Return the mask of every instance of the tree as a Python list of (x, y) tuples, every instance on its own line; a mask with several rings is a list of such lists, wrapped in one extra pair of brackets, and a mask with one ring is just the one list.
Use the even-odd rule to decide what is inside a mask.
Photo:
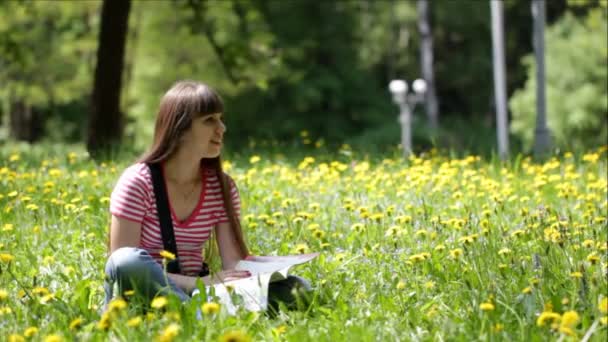
[(421, 66), (423, 78), (426, 82), (427, 86), (427, 90), (425, 96), (425, 104), (430, 127), (433, 131), (437, 130), (439, 123), (438, 103), (435, 88), (435, 84), (433, 62), (433, 40), (430, 20), (429, 7), (429, 0), (418, 0), (417, 9), (418, 7), (418, 27), (421, 38), (420, 42)]
[(119, 143), (122, 137), (124, 127), (123, 116), (120, 107), (120, 101), (126, 41), (128, 29), (128, 21), (131, 4), (131, 0), (104, 0), (101, 13), (101, 24), (99, 36), (99, 43), (97, 53), (97, 62), (90, 110), (87, 143), (87, 149), (92, 157), (96, 157), (105, 152), (115, 144)]
[[(546, 48), (545, 52), (546, 64), (547, 124), (551, 131), (555, 146), (562, 149), (583, 149), (605, 144), (608, 138), (608, 100), (606, 96), (606, 86), (608, 82), (606, 71), (608, 67), (607, 56), (608, 14), (605, 2), (599, 2), (602, 6), (589, 9), (587, 17), (576, 17), (570, 11), (554, 24), (549, 26), (546, 31)], [(512, 133), (520, 138), (525, 150), (531, 150), (534, 142), (536, 87), (536, 64), (532, 55), (528, 55), (522, 60), (527, 69), (528, 79), (523, 88), (516, 91), (509, 102), (513, 117), (510, 128)]]

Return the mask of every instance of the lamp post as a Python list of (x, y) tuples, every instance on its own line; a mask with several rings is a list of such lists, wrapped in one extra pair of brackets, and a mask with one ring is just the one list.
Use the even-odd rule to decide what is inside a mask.
[(427, 87), (425, 81), (421, 79), (417, 79), (412, 83), (413, 92), (408, 93), (408, 85), (406, 81), (398, 79), (396, 80), (392, 80), (389, 84), (389, 89), (393, 97), (393, 101), (399, 106), (400, 110), (399, 121), (401, 125), (401, 140), (404, 156), (407, 157), (412, 153), (412, 144), (411, 129), (412, 113), (416, 105), (417, 104), (424, 101), (424, 96)]

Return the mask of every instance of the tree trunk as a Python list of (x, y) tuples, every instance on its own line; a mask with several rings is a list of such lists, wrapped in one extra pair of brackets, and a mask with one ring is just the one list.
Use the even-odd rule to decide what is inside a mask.
[(114, 145), (119, 143), (123, 132), (123, 116), (120, 110), (120, 102), (125, 49), (128, 27), (128, 21), (131, 4), (131, 0), (104, 0), (101, 11), (101, 23), (93, 92), (91, 102), (87, 141), (87, 148), (91, 156), (96, 157), (107, 151)]
[(425, 95), (425, 102), (429, 125), (433, 131), (436, 131), (438, 127), (439, 116), (438, 109), (438, 102), (436, 94), (434, 81), (433, 56), (433, 41), (431, 27), (429, 17), (429, 0), (418, 0), (417, 6), (418, 12), (418, 26), (421, 39), (420, 45), (421, 59), (421, 63), (423, 78), (426, 82), (427, 86), (427, 91)]
[(9, 110), (10, 136), (14, 139), (20, 141), (26, 141), (31, 143), (35, 142), (41, 138), (43, 130), (43, 113), (35, 108), (27, 104), (23, 101), (19, 100), (11, 103)]

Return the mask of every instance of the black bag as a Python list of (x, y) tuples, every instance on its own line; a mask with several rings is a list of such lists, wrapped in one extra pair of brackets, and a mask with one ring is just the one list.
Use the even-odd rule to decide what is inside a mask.
[[(160, 163), (148, 163), (151, 174), (156, 201), (157, 213), (160, 226), (164, 250), (171, 252), (175, 255), (175, 259), (168, 262), (166, 267), (168, 273), (180, 274), (181, 270), (179, 260), (172, 222), (171, 215), (169, 208), (168, 197), (166, 191), (161, 168)], [(209, 266), (203, 261), (202, 269), (199, 273), (200, 278), (209, 274)]]

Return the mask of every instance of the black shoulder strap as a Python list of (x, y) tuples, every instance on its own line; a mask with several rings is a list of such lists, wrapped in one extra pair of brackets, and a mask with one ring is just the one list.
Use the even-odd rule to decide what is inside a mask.
[(179, 261), (170, 210), (169, 209), (168, 197), (163, 178), (161, 167), (159, 163), (149, 163), (148, 166), (151, 172), (152, 179), (156, 202), (157, 212), (163, 242), (164, 250), (171, 252), (177, 257), (173, 260), (168, 262), (167, 267), (167, 272), (172, 273), (180, 273), (180, 268)]

